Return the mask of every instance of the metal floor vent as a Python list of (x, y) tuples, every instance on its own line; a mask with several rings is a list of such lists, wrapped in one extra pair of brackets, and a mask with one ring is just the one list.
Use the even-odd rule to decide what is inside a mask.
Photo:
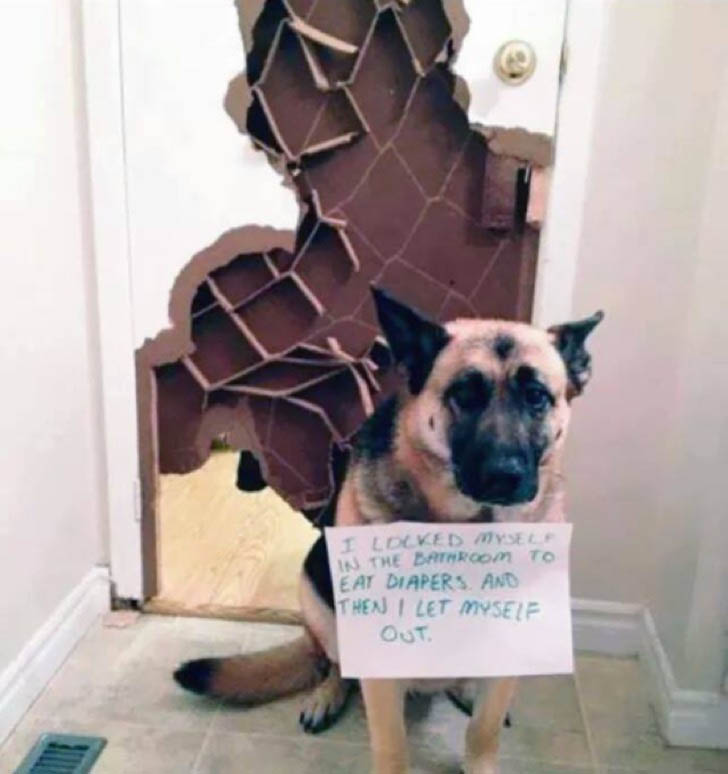
[(47, 733), (41, 736), (14, 774), (85, 774), (91, 770), (95, 762), (106, 744), (106, 740), (100, 737), (92, 737), (73, 735)]

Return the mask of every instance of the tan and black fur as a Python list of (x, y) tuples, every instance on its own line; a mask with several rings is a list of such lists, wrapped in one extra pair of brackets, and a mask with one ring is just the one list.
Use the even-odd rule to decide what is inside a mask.
[[(407, 388), (378, 408), (355, 437), (351, 457), (336, 498), (335, 525), (360, 525), (405, 520), (435, 522), (497, 521), (564, 521), (561, 457), (569, 420), (571, 399), (581, 392), (590, 375), (590, 358), (583, 344), (603, 314), (543, 331), (527, 324), (494, 320), (458, 320), (439, 326), (379, 289), (374, 292), (379, 318), (396, 362), (407, 372)], [(331, 724), (343, 709), (353, 684), (339, 676), (333, 591), (323, 536), (314, 545), (304, 564), (299, 595), (306, 629), (296, 642), (262, 653), (225, 659), (205, 659), (186, 663), (174, 674), (178, 682), (189, 690), (251, 704), (313, 686), (300, 718), (305, 731), (319, 731)], [(402, 774), (408, 770), (403, 701), (408, 690), (446, 690), (456, 703), (472, 713), (466, 736), (465, 774), (495, 774), (499, 733), (515, 688), (515, 678), (465, 681), (362, 680), (375, 774)]]

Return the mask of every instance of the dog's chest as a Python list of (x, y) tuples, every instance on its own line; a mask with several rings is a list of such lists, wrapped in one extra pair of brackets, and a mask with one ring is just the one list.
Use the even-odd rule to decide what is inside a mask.
[(437, 497), (427, 496), (412, 478), (401, 472), (397, 476), (380, 466), (376, 476), (371, 478), (364, 478), (360, 491), (362, 496), (359, 501), (363, 523), (386, 523), (394, 521), (405, 521), (425, 523), (437, 523), (479, 521), (492, 521), (492, 516), (489, 508), (481, 506), (460, 494), (443, 487), (442, 492), (436, 491)]
[(437, 679), (414, 679), (402, 680), (406, 685), (406, 690), (411, 693), (418, 694), (434, 694), (452, 690), (458, 688), (470, 681), (460, 678), (441, 678)]
[(426, 500), (420, 491), (409, 481), (405, 478), (400, 477), (392, 480), (390, 484), (385, 491), (385, 499), (389, 510), (394, 515), (396, 520), (415, 521), (431, 521), (431, 514)]

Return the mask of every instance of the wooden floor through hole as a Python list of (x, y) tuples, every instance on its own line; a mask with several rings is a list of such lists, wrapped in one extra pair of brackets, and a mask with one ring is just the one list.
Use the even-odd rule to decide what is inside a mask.
[(297, 589), (301, 564), (317, 532), (301, 514), (293, 510), (270, 488), (257, 492), (241, 492), (235, 485), (239, 453), (227, 451), (214, 451), (200, 469), (185, 475), (162, 475), (160, 481), (159, 524), (160, 594), (146, 605), (146, 609), (156, 612), (235, 618), (254, 618), (265, 620), (296, 621), (298, 608)]

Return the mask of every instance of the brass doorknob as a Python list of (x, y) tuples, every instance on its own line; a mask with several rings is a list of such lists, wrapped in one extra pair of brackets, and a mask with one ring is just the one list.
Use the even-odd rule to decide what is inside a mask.
[(536, 57), (534, 49), (528, 42), (516, 40), (505, 42), (498, 50), (494, 59), (494, 69), (499, 78), (504, 82), (510, 85), (519, 85), (526, 81), (532, 74), (536, 65)]

